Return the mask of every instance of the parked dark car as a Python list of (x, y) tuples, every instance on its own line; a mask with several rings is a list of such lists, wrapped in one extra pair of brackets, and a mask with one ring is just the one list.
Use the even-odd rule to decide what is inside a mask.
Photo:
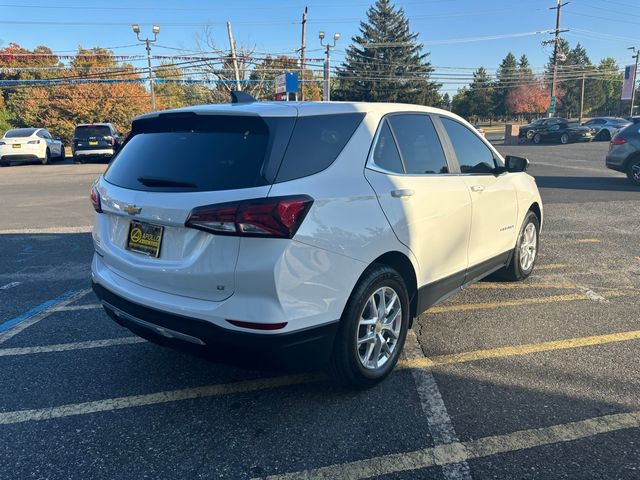
[(607, 168), (626, 174), (630, 181), (635, 185), (640, 186), (640, 124), (635, 123), (625, 128), (611, 139), (609, 151), (606, 157), (606, 164)]
[(527, 140), (532, 140), (535, 133), (536, 128), (541, 127), (545, 122), (550, 120), (559, 119), (555, 117), (550, 118), (543, 118), (535, 120), (526, 125), (521, 126), (519, 130), (519, 137), (522, 141)]
[(635, 124), (636, 124), (640, 123), (640, 116), (625, 116), (624, 119)]
[(121, 146), (122, 142), (121, 136), (116, 129), (111, 123), (95, 123), (93, 124), (81, 124), (76, 126), (72, 142), (72, 150), (74, 162), (82, 164), (85, 159), (102, 158), (106, 158), (110, 159), (118, 150)]
[(553, 118), (544, 119), (538, 123), (534, 122), (528, 126), (523, 136), (521, 129), (520, 137), (524, 137), (532, 141), (537, 144), (544, 142), (559, 142), (563, 144), (579, 141), (592, 141), (595, 130), (589, 127), (582, 126), (575, 122), (570, 122), (563, 118), (551, 117)]

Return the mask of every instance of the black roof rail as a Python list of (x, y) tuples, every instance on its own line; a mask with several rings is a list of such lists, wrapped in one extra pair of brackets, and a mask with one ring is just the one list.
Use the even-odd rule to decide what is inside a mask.
[(231, 90), (231, 103), (250, 103), (258, 101), (251, 95), (247, 93), (240, 91), (233, 90), (232, 92)]

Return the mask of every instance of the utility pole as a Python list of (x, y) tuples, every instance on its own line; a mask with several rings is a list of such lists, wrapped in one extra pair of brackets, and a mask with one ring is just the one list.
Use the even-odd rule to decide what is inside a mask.
[(585, 89), (585, 74), (584, 71), (582, 75), (581, 88), (581, 99), (580, 104), (579, 123), (581, 124), (583, 120), (584, 97)]
[(558, 46), (560, 38), (560, 33), (568, 31), (568, 29), (560, 30), (561, 8), (569, 3), (568, 1), (561, 4), (561, 0), (557, 0), (557, 4), (556, 7), (550, 7), (550, 10), (556, 10), (556, 26), (554, 32), (555, 37), (553, 41), (554, 42), (553, 65), (553, 75), (551, 85), (551, 98), (548, 116), (551, 117), (555, 111), (555, 95), (558, 61)]
[(237, 91), (241, 91), (242, 89), (240, 81), (240, 77), (237, 60), (236, 53), (236, 48), (232, 32), (231, 22), (228, 21), (227, 24), (228, 35), (229, 39), (233, 65), (234, 69)]
[(161, 28), (157, 25), (152, 25), (152, 31), (154, 35), (153, 40), (149, 38), (144, 39), (144, 40), (140, 38), (140, 28), (139, 24), (133, 24), (132, 27), (133, 32), (136, 34), (137, 40), (146, 44), (147, 59), (148, 69), (148, 78), (150, 87), (151, 99), (151, 110), (156, 111), (155, 92), (154, 83), (152, 74), (151, 61), (151, 43), (157, 41), (157, 36)]
[(305, 60), (306, 38), (306, 27), (308, 7), (305, 7), (302, 18), (301, 46), (300, 53), (300, 74), (301, 96), (301, 101), (305, 100), (304, 86), (305, 78)]
[(323, 95), (323, 101), (330, 101), (330, 50), (335, 47), (337, 42), (340, 37), (340, 33), (336, 32), (333, 37), (333, 44), (328, 43), (324, 44), (325, 32), (320, 30), (319, 35), (320, 45), (326, 48), (324, 68)]
[(638, 61), (640, 56), (640, 50), (638, 50), (634, 47), (628, 47), (636, 54), (631, 57), (635, 59), (635, 68), (633, 73), (632, 92), (631, 102), (630, 109), (630, 116), (633, 116), (634, 105), (635, 99), (636, 85), (638, 65)]

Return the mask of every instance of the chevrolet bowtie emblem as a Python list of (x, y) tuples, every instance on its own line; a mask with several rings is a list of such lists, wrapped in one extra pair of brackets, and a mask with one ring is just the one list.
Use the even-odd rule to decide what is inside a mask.
[(134, 205), (129, 204), (122, 210), (132, 216), (137, 214), (141, 212), (142, 209), (139, 207), (137, 207)]

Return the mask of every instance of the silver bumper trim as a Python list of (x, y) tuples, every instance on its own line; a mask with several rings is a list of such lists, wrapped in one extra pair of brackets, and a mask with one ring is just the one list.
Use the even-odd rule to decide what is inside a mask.
[(174, 330), (159, 326), (136, 317), (121, 310), (107, 302), (102, 301), (102, 305), (112, 311), (115, 315), (128, 320), (157, 334), (167, 338), (180, 340), (199, 345), (206, 345), (205, 342), (200, 339)]

